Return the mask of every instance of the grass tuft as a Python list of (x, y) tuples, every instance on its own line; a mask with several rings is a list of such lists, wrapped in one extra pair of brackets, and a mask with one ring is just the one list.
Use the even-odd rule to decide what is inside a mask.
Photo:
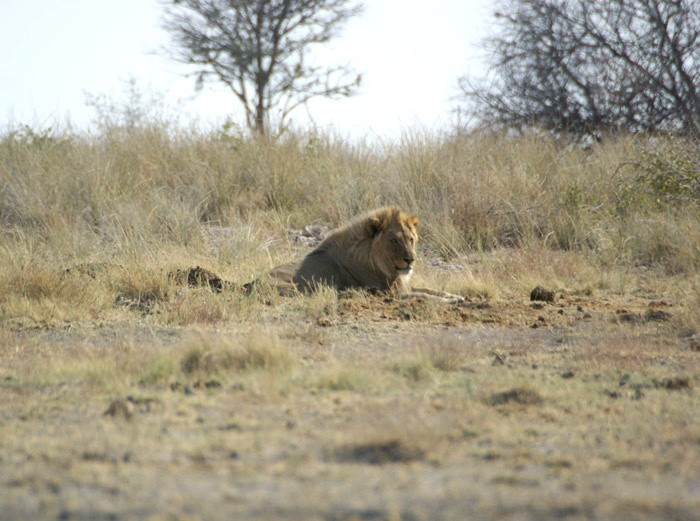
[(294, 365), (294, 359), (287, 348), (281, 342), (277, 336), (256, 333), (248, 336), (240, 343), (234, 343), (222, 340), (202, 339), (200, 345), (190, 348), (181, 359), (180, 366), (183, 373), (187, 375), (212, 376), (228, 373), (259, 371), (278, 372), (288, 371)]
[(463, 346), (453, 339), (445, 337), (439, 340), (436, 344), (415, 348), (413, 352), (405, 356), (393, 364), (392, 368), (394, 372), (405, 377), (412, 382), (431, 381), (438, 373), (452, 372), (457, 371), (467, 361), (467, 355)]

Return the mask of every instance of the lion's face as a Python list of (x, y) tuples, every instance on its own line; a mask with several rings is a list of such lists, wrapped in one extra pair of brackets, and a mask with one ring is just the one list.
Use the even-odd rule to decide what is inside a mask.
[(381, 264), (382, 271), (393, 280), (399, 277), (406, 278), (411, 274), (416, 257), (415, 250), (417, 239), (416, 229), (418, 222), (415, 217), (402, 213), (395, 213), (391, 218), (383, 221), (379, 219), (370, 223), (374, 233), (372, 248), (373, 259)]

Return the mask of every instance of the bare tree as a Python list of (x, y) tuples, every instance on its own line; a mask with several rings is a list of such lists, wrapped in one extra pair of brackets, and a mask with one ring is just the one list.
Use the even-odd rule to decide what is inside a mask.
[(491, 76), (482, 80), (460, 79), (460, 89), (470, 115), (490, 124), (511, 128), (538, 126), (552, 131), (585, 134), (613, 131), (623, 129), (631, 131), (669, 131), (700, 136), (700, 0), (501, 0), (495, 13), (497, 31), (483, 43), (492, 61)]
[[(280, 132), (290, 112), (314, 97), (340, 98), (354, 94), (360, 82), (360, 75), (356, 75), (346, 66), (324, 67), (310, 63), (308, 52), (313, 45), (326, 43), (335, 36), (349, 18), (359, 13), (362, 6), (347, 0), (170, 0), (164, 4), (164, 27), (172, 36), (173, 49), (170, 53), (175, 60), (193, 66), (198, 89), (210, 78), (229, 87), (244, 107), (247, 127), (257, 134), (268, 135), (276, 123)], [(272, 110), (280, 111), (273, 119)]]

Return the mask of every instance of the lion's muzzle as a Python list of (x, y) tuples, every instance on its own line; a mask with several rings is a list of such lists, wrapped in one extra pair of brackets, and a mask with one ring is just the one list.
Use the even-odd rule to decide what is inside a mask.
[(415, 259), (412, 257), (408, 257), (406, 258), (396, 259), (394, 262), (394, 266), (398, 274), (405, 275), (411, 273)]

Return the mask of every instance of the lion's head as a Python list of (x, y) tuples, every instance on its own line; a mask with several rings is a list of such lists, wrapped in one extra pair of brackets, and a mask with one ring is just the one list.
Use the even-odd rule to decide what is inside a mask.
[(414, 216), (403, 212), (394, 206), (377, 210), (368, 215), (365, 223), (367, 236), (371, 239), (371, 246), (369, 260), (391, 281), (401, 278), (407, 281), (411, 274), (416, 257), (415, 248), (417, 240), (417, 231), (418, 219)]

